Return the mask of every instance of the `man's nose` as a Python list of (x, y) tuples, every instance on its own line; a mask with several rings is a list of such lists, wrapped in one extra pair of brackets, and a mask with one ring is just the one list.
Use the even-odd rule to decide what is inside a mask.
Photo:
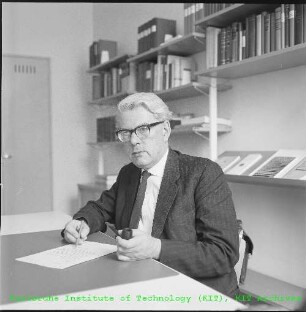
[(134, 131), (131, 135), (131, 137), (130, 141), (132, 145), (137, 145), (135, 144), (140, 143), (140, 139), (139, 138)]
[(137, 145), (135, 144), (140, 143), (140, 140), (134, 131), (131, 135), (130, 142), (132, 145)]

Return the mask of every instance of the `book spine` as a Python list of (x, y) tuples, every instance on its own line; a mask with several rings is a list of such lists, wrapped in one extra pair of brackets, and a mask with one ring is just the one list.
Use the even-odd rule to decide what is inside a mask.
[(234, 22), (232, 25), (232, 56), (231, 61), (233, 62), (238, 61), (238, 22)]
[(273, 12), (271, 13), (270, 24), (270, 37), (271, 41), (270, 46), (270, 50), (271, 52), (276, 50), (276, 25), (275, 12)]
[(265, 52), (265, 23), (266, 15), (269, 14), (265, 11), (264, 10), (261, 14), (261, 54), (264, 54)]
[[(295, 26), (295, 44), (299, 44), (303, 42), (303, 4), (296, 4), (296, 9)], [(304, 23), (306, 23), (305, 21)]]
[(281, 49), (281, 7), (279, 7), (275, 9), (275, 50), (277, 51)]
[(239, 22), (238, 25), (238, 32), (239, 48), (238, 59), (240, 62), (243, 58), (242, 57), (242, 51), (243, 45), (242, 41), (243, 31), (243, 27), (241, 22)]
[(261, 14), (258, 14), (256, 17), (256, 54), (257, 56), (261, 55), (261, 39), (262, 41), (261, 36)]
[(270, 44), (271, 40), (270, 39), (270, 17), (271, 17), (270, 13), (266, 13), (268, 14), (265, 17), (265, 53), (269, 53), (270, 51)]
[(289, 45), (290, 47), (294, 46), (295, 42), (295, 4), (290, 4), (289, 9), (289, 30), (290, 34), (289, 35)]
[(245, 59), (246, 57), (246, 32), (245, 28), (242, 32), (242, 59)]
[(231, 48), (232, 42), (232, 30), (231, 26), (228, 26), (226, 29), (226, 43), (225, 56), (225, 60), (226, 64), (230, 63), (232, 58), (231, 54), (232, 50), (232, 46)]
[(254, 57), (256, 54), (256, 15), (254, 14), (248, 17), (250, 18), (248, 19), (249, 23), (249, 34), (248, 41), (249, 53), (248, 57)]
[(187, 23), (187, 13), (188, 3), (184, 3), (184, 35), (187, 35), (188, 34)]
[(290, 33), (289, 26), (290, 28), (289, 23), (289, 17), (290, 5), (288, 4), (283, 5), (285, 6), (285, 48), (289, 47), (290, 43)]
[(285, 47), (285, 4), (281, 4), (281, 49), (284, 49)]
[(303, 42), (306, 43), (306, 4), (303, 4)]

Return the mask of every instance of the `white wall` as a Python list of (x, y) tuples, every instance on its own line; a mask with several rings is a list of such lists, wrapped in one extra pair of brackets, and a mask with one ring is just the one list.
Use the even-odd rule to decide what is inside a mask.
[(11, 54), (49, 57), (51, 61), (51, 101), (52, 125), (53, 195), (54, 210), (60, 210), (70, 213), (78, 209), (77, 196), (77, 183), (87, 182), (92, 179), (96, 164), (92, 161), (93, 151), (85, 145), (93, 129), (93, 113), (86, 104), (90, 93), (90, 81), (85, 72), (88, 67), (88, 48), (92, 41), (92, 4), (80, 3), (2, 3), (2, 53)]

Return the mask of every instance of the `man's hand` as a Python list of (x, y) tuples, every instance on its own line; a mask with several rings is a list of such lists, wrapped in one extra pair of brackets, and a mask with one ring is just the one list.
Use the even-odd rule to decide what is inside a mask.
[(69, 243), (76, 243), (78, 238), (81, 245), (87, 238), (87, 236), (90, 230), (89, 227), (85, 221), (83, 221), (83, 224), (82, 229), (80, 234), (79, 232), (81, 225), (81, 221), (79, 220), (72, 220), (68, 222), (65, 227), (64, 236), (65, 240)]
[[(123, 239), (119, 236), (116, 237), (117, 245), (117, 256), (119, 260), (126, 261), (130, 261), (146, 259), (148, 258), (159, 259), (161, 247), (161, 240), (154, 238), (146, 233), (142, 231), (137, 229), (133, 229), (133, 237), (128, 240)], [(119, 231), (120, 236), (122, 231), (122, 230)]]

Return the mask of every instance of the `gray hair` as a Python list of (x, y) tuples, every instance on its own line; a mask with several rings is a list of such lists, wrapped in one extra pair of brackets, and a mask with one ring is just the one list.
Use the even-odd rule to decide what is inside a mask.
[(132, 110), (137, 107), (141, 106), (148, 110), (148, 111), (152, 113), (157, 120), (172, 120), (172, 113), (162, 99), (153, 93), (139, 92), (141, 93), (135, 93), (128, 96), (119, 102), (118, 107), (118, 112), (123, 112), (128, 110)]

